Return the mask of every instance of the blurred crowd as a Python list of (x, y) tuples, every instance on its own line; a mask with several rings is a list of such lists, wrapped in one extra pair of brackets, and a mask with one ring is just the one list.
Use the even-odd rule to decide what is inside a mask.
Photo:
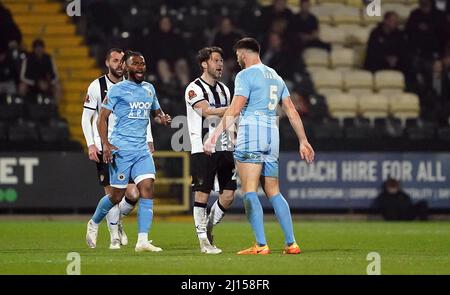
[(0, 3), (0, 93), (12, 95), (18, 94), (26, 99), (40, 95), (51, 98), (57, 101), (60, 96), (60, 88), (58, 82), (56, 68), (50, 55), (45, 52), (45, 43), (40, 39), (34, 40), (30, 53), (22, 49), (22, 35), (10, 12)]
[[(318, 106), (312, 107), (316, 91), (309, 72), (302, 58), (304, 49), (313, 47), (332, 51), (332, 45), (320, 39), (320, 21), (311, 11), (312, 3), (308, 0), (299, 0), (296, 7), (289, 7), (286, 0), (274, 0), (268, 5), (263, 6), (257, 0), (165, 0), (102, 1), (98, 0), (85, 0), (81, 17), (74, 20), (101, 67), (104, 63), (104, 54), (108, 48), (117, 47), (141, 51), (147, 59), (148, 69), (148, 81), (156, 83), (160, 99), (168, 112), (174, 115), (185, 114), (185, 107), (181, 97), (187, 84), (200, 73), (195, 60), (196, 51), (205, 46), (213, 45), (222, 47), (224, 51), (225, 67), (222, 80), (233, 90), (233, 78), (239, 70), (232, 47), (235, 42), (244, 36), (256, 37), (262, 45), (262, 62), (275, 69), (286, 81), (297, 109), (305, 119), (313, 118)], [(371, 31), (361, 67), (373, 72), (384, 69), (393, 69), (401, 71), (405, 78), (407, 91), (416, 93), (420, 98), (422, 117), (439, 121), (441, 125), (449, 124), (450, 108), (450, 0), (419, 0), (417, 8), (412, 11), (405, 23), (401, 23), (396, 11), (385, 11), (381, 22)], [(34, 40), (31, 53), (21, 50), (21, 34), (8, 11), (0, 3), (0, 93), (17, 93), (24, 97), (41, 94), (58, 100), (60, 94), (57, 74), (51, 56), (45, 53), (45, 44), (40, 40)]]

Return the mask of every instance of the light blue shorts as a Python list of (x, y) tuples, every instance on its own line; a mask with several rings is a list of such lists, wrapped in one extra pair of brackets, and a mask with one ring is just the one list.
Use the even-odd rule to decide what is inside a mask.
[(262, 169), (261, 174), (262, 176), (278, 178), (279, 168), (279, 162), (278, 157), (271, 156), (271, 155), (264, 152), (256, 151), (249, 152), (243, 151), (235, 151), (234, 156), (235, 160), (245, 163), (262, 163)]
[(124, 151), (118, 150), (113, 152), (113, 162), (109, 165), (110, 179), (110, 186), (117, 188), (126, 188), (131, 178), (136, 184), (145, 179), (150, 178), (155, 179), (156, 170), (152, 156), (148, 150), (138, 151)]
[(259, 126), (251, 126), (245, 125), (239, 127), (237, 138), (237, 142), (234, 153), (235, 160), (245, 163), (261, 163), (262, 167), (261, 176), (272, 177), (278, 178), (279, 172), (279, 133), (278, 128)]

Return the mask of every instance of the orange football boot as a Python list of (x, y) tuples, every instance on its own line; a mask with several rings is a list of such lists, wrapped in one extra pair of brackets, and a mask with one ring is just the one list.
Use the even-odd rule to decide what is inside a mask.
[(259, 247), (257, 243), (255, 243), (254, 246), (253, 246), (249, 248), (238, 252), (237, 254), (240, 255), (265, 255), (270, 253), (270, 251), (268, 245), (260, 246)]
[(283, 254), (300, 254), (301, 252), (301, 250), (297, 243), (294, 242), (291, 246), (286, 246), (283, 252)]

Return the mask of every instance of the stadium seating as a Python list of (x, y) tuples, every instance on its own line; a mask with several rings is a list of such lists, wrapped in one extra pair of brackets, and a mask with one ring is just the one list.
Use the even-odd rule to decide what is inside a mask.
[(367, 118), (373, 121), (377, 118), (385, 118), (388, 116), (389, 108), (389, 98), (381, 94), (374, 94), (372, 95), (364, 95), (359, 97), (358, 102), (359, 108), (359, 112), (362, 117)]
[(341, 94), (331, 95), (328, 96), (327, 99), (328, 108), (331, 116), (338, 119), (342, 122), (343, 118), (352, 118), (357, 116), (358, 110), (358, 99), (354, 95), (342, 93)]
[(375, 72), (375, 88), (378, 92), (386, 94), (391, 93), (395, 93), (402, 92), (405, 88), (405, 79), (402, 73), (398, 71), (388, 70), (383, 70)]
[(2, 142), (2, 143), (7, 141), (8, 139), (8, 133), (7, 135), (8, 130), (7, 125), (3, 122), (0, 121), (0, 142)]
[(332, 89), (340, 91), (343, 89), (343, 80), (342, 75), (340, 72), (331, 70), (321, 70), (323, 71), (319, 71), (312, 73), (312, 78), (315, 85), (317, 89), (323, 90), (327, 90)]
[(418, 118), (420, 113), (419, 99), (417, 95), (412, 93), (402, 93), (400, 94), (394, 95), (390, 97), (390, 112), (394, 117), (402, 120), (403, 126), (406, 122), (406, 119), (411, 118)]
[(49, 143), (58, 143), (65, 142), (69, 140), (69, 129), (67, 122), (64, 120), (56, 118), (52, 118), (47, 124), (39, 126), (39, 132), (42, 142)]
[(22, 119), (18, 119), (16, 123), (10, 126), (8, 132), (9, 136), (9, 140), (13, 143), (25, 143), (30, 144), (28, 143), (38, 142), (39, 138), (39, 134), (37, 129), (37, 125), (35, 122)]
[(443, 141), (450, 142), (450, 127), (448, 126), (444, 127), (442, 127), (438, 129), (437, 134), (438, 132), (438, 138)]
[(335, 47), (343, 46), (346, 42), (347, 36), (346, 37), (346, 32), (345, 30), (338, 27), (326, 26), (322, 26), (321, 25), (319, 34), (320, 38), (322, 41), (330, 43)]
[(307, 48), (303, 53), (303, 57), (304, 61), (308, 68), (317, 67), (328, 67), (329, 65), (329, 54), (326, 50), (315, 48)]
[(342, 130), (339, 125), (339, 121), (336, 119), (326, 119), (319, 123), (320, 124), (315, 124), (313, 128), (314, 137), (317, 139), (340, 139), (344, 137), (344, 134)]
[(354, 119), (352, 118), (345, 121), (344, 122), (344, 127), (345, 137), (349, 139), (366, 139), (370, 137), (371, 137), (372, 131), (369, 120), (364, 118), (358, 118)]
[(331, 66), (336, 70), (342, 70), (346, 71), (351, 69), (354, 67), (355, 63), (355, 59), (354, 52), (352, 49), (344, 48), (341, 48), (337, 49), (333, 49), (330, 55), (331, 61)]
[(344, 79), (344, 83), (346, 91), (351, 92), (356, 92), (359, 90), (368, 90), (368, 92), (363, 92), (365, 93), (369, 93), (373, 91), (374, 87), (373, 76), (371, 72), (363, 70), (354, 70), (352, 71), (348, 71), (343, 74)]
[(33, 120), (37, 121), (42, 120), (48, 120), (52, 118), (58, 118), (57, 106), (55, 101), (53, 98), (40, 95), (36, 95), (38, 96), (33, 96), (27, 97), (27, 101), (26, 106), (27, 116)]
[(332, 16), (332, 20), (335, 25), (346, 24), (360, 24), (361, 22), (361, 13), (359, 9), (355, 7), (349, 6), (342, 6), (333, 11)]
[(24, 116), (24, 100), (22, 97), (13, 95), (8, 95), (4, 94), (0, 96), (0, 120), (7, 121), (22, 117)]

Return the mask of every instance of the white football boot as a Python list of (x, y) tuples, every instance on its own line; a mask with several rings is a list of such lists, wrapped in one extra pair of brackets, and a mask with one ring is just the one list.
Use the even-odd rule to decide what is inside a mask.
[(118, 226), (118, 230), (120, 242), (121, 245), (126, 246), (128, 243), (128, 239), (126, 233), (125, 233), (123, 225), (121, 220), (119, 220)]
[(111, 238), (111, 242), (109, 248), (109, 249), (114, 250), (120, 249), (120, 244), (121, 246), (119, 232), (119, 227), (116, 223), (116, 225), (111, 225), (111, 223), (109, 227)]
[(138, 242), (135, 247), (135, 252), (161, 252), (162, 250), (162, 248), (158, 247), (155, 246), (150, 243), (153, 241), (149, 240), (151, 241)]
[(207, 254), (218, 254), (222, 253), (222, 250), (212, 245), (211, 244), (208, 239), (199, 239), (200, 247), (201, 252)]
[(86, 239), (87, 245), (91, 248), (96, 248), (96, 245), (98, 233), (98, 224), (96, 224), (92, 219), (88, 221), (87, 228)]

